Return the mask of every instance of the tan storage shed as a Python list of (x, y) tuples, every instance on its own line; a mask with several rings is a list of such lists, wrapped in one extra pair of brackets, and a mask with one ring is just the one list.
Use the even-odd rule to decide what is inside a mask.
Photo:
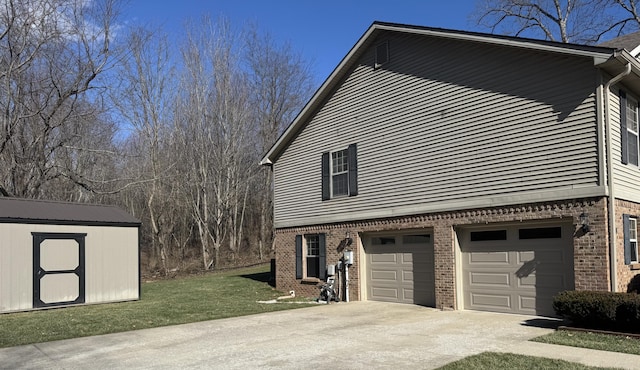
[(22, 311), (49, 307), (135, 300), (140, 298), (139, 235), (140, 221), (117, 207), (86, 204), (7, 198), (0, 197), (0, 312)]

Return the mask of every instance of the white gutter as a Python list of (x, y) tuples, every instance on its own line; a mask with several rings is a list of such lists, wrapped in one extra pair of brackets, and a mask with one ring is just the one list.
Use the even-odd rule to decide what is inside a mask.
[(617, 290), (617, 275), (616, 252), (616, 246), (617, 240), (616, 236), (615, 223), (616, 219), (613, 171), (612, 143), (611, 124), (610, 120), (609, 93), (611, 85), (620, 81), (620, 80), (631, 73), (631, 63), (627, 62), (624, 71), (610, 79), (604, 86), (604, 103), (607, 149), (607, 171), (609, 192), (608, 197), (609, 235), (610, 269), (611, 291), (614, 292)]

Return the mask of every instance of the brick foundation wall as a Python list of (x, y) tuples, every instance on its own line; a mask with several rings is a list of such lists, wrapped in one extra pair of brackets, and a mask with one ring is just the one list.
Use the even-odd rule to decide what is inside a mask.
[[(317, 280), (304, 281), (295, 278), (295, 236), (314, 233), (325, 233), (327, 244), (327, 264), (335, 264), (341, 255), (335, 249), (347, 233), (354, 239), (352, 247), (355, 255), (355, 262), (350, 271), (350, 300), (358, 300), (362, 297), (360, 277), (360, 261), (365, 257), (362, 242), (358, 236), (362, 233), (414, 229), (430, 229), (433, 233), (435, 265), (435, 284), (436, 308), (453, 309), (460, 308), (456, 298), (456, 277), (455, 254), (457, 249), (455, 227), (470, 225), (479, 225), (513, 223), (521, 223), (531, 221), (557, 220), (564, 223), (568, 218), (575, 227), (574, 239), (574, 265), (576, 290), (609, 290), (607, 221), (606, 198), (583, 199), (527, 204), (515, 206), (488, 208), (436, 213), (402, 217), (299, 227), (277, 229), (275, 239), (276, 277), (277, 289), (284, 291), (295, 290), (297, 295), (317, 297), (319, 292)], [(585, 234), (580, 227), (580, 215), (584, 213), (589, 215), (590, 231)]]
[(624, 258), (624, 246), (623, 223), (623, 214), (628, 214), (636, 217), (640, 219), (640, 204), (617, 199), (616, 200), (616, 246), (616, 263), (617, 291), (622, 292), (627, 292), (630, 287), (629, 284), (634, 277), (640, 273), (640, 264), (636, 264), (626, 265)]

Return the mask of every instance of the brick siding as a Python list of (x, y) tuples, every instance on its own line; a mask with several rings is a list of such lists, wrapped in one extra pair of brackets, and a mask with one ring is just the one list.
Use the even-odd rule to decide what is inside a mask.
[(640, 273), (640, 264), (625, 265), (624, 256), (624, 246), (623, 223), (623, 214), (629, 214), (629, 215), (640, 219), (640, 204), (630, 202), (622, 200), (616, 199), (616, 237), (617, 241), (616, 256), (616, 263), (617, 291), (626, 292), (630, 288), (629, 284), (634, 276)]
[[(574, 265), (576, 290), (608, 290), (610, 286), (608, 268), (609, 264), (608, 249), (606, 198), (590, 198), (550, 202), (525, 204), (515, 206), (475, 209), (392, 218), (278, 229), (275, 238), (276, 278), (277, 289), (284, 291), (295, 290), (297, 295), (317, 297), (319, 292), (318, 281), (303, 281), (295, 278), (295, 235), (318, 233), (326, 233), (327, 264), (335, 264), (341, 256), (335, 249), (348, 233), (354, 240), (352, 247), (355, 255), (355, 262), (350, 271), (350, 300), (359, 300), (362, 296), (360, 278), (362, 274), (360, 261), (365, 257), (359, 234), (386, 231), (417, 229), (430, 229), (433, 233), (435, 265), (435, 286), (436, 308), (453, 309), (460, 308), (462, 304), (456, 301), (456, 268), (455, 264), (456, 238), (455, 228), (467, 225), (512, 224), (556, 219), (560, 222), (565, 222), (568, 218), (575, 227), (574, 239)], [(580, 216), (584, 213), (589, 215), (590, 231), (585, 234), (580, 227)], [(629, 278), (624, 269), (619, 269), (620, 283)], [(640, 205), (635, 205), (635, 212), (640, 215)]]

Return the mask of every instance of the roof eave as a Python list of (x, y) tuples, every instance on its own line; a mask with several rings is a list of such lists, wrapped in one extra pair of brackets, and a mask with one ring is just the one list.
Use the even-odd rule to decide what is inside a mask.
[(139, 221), (135, 222), (131, 221), (103, 221), (81, 220), (75, 220), (32, 218), (22, 218), (0, 217), (0, 224), (5, 224), (9, 223), (14, 224), (30, 224), (47, 225), (92, 226), (128, 227), (141, 227), (143, 223)]
[(509, 46), (540, 51), (591, 57), (596, 57), (611, 56), (612, 52), (616, 50), (615, 48), (581, 45), (542, 40), (522, 38), (518, 37), (488, 34), (474, 32), (450, 30), (388, 23), (374, 22), (375, 26), (382, 30), (410, 33), (467, 41), (471, 41), (504, 46)]
[(608, 74), (612, 76), (618, 75), (619, 73), (623, 72), (627, 65), (631, 64), (631, 73), (623, 78), (620, 82), (632, 90), (635, 94), (640, 94), (640, 61), (633, 56), (630, 52), (625, 49), (621, 49), (614, 52), (610, 58), (601, 62), (596, 64), (596, 66)]
[(369, 28), (360, 38), (357, 43), (353, 46), (349, 52), (326, 79), (292, 122), (260, 161), (260, 165), (273, 165), (276, 159), (283, 148), (296, 134), (299, 129), (299, 125), (311, 114), (322, 100), (327, 92), (337, 84), (339, 77), (352, 61), (353, 56), (358, 53), (362, 46), (378, 28), (374, 22)]

